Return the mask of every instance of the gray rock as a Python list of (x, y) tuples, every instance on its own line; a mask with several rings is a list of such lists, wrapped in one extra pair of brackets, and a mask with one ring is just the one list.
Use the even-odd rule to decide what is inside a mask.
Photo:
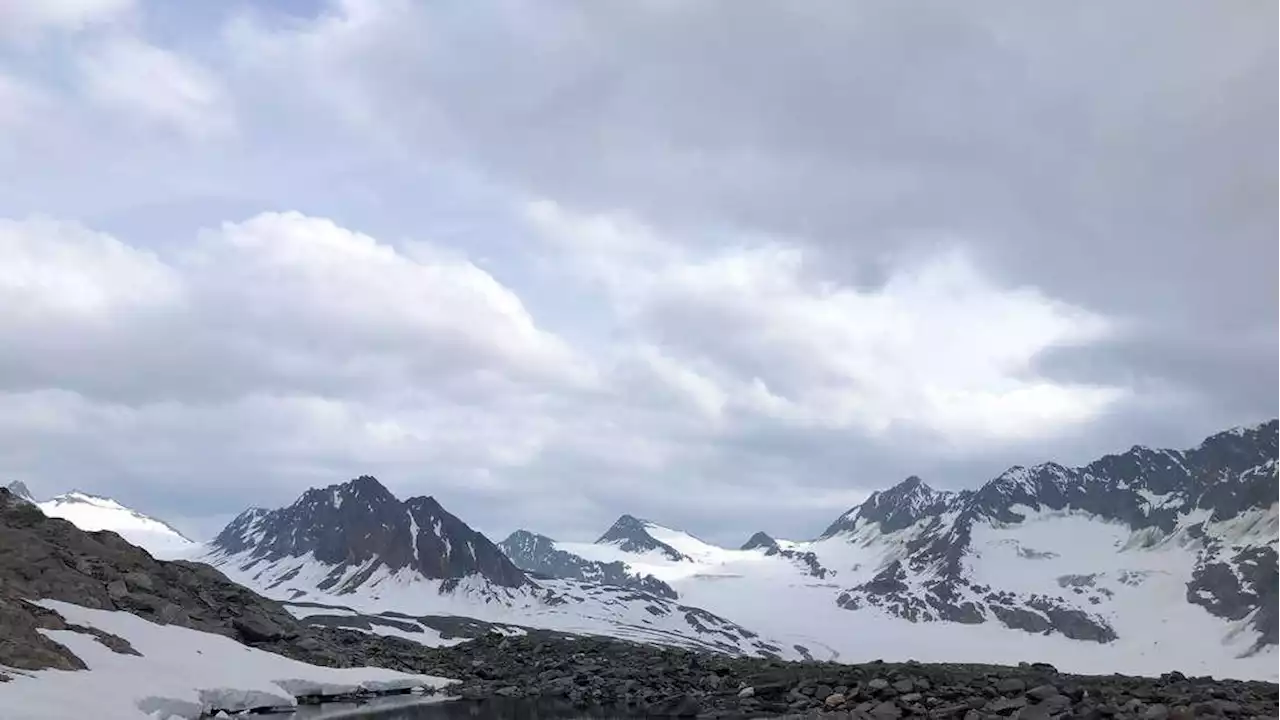
[(1038, 702), (1043, 701), (1048, 698), (1059, 695), (1059, 691), (1057, 687), (1051, 684), (1043, 684), (1030, 689), (1026, 693), (1029, 697)]
[(1004, 697), (998, 698), (986, 704), (984, 709), (990, 712), (998, 714), (1009, 714), (1026, 706), (1027, 702), (1025, 697), (1017, 696), (1019, 697)]
[(1011, 694), (1024, 692), (1026, 688), (1026, 683), (1022, 679), (1014, 677), (1000, 679), (996, 684), (996, 690), (1003, 694)]
[(890, 686), (889, 681), (883, 678), (874, 678), (867, 683), (867, 689), (877, 692), (887, 690)]
[(751, 698), (755, 696), (755, 687), (747, 686), (740, 689), (737, 696), (741, 699)]
[(902, 711), (894, 701), (884, 701), (874, 706), (870, 711), (870, 715), (878, 720), (895, 720), (902, 716)]

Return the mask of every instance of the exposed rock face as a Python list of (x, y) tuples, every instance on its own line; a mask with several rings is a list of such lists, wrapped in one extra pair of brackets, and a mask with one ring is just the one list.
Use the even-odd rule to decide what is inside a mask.
[(743, 550), (762, 549), (766, 551), (772, 549), (780, 549), (776, 541), (762, 530), (752, 535), (747, 542), (742, 545), (740, 549)]
[(674, 561), (688, 560), (686, 556), (667, 544), (654, 539), (648, 531), (646, 522), (625, 513), (597, 540), (597, 544), (613, 544), (623, 551), (641, 553), (651, 551), (657, 551)]
[(923, 519), (944, 512), (955, 499), (955, 493), (934, 490), (916, 476), (910, 476), (906, 480), (887, 490), (873, 493), (867, 500), (840, 517), (823, 533), (822, 537), (829, 537), (869, 523), (879, 523), (882, 533), (890, 533), (907, 528)]
[(636, 589), (673, 599), (677, 597), (677, 593), (667, 584), (650, 575), (631, 572), (625, 563), (618, 561), (611, 562), (591, 561), (557, 547), (554, 540), (546, 536), (518, 529), (497, 545), (515, 565), (525, 570), (560, 578), (574, 579)]
[(83, 532), (66, 520), (47, 517), (36, 507), (0, 487), (0, 629), (0, 666), (28, 669), (82, 669), (84, 665), (70, 650), (38, 633), (38, 628), (75, 630), (91, 634), (115, 652), (135, 653), (123, 639), (97, 630), (67, 624), (56, 612), (34, 605), (26, 600), (53, 599), (98, 609), (126, 611), (153, 622), (176, 625), (226, 636), (246, 644), (315, 664), (334, 666), (376, 665), (405, 670), (416, 664), (418, 645), (397, 639), (304, 626), (280, 605), (228, 580), (208, 565), (182, 561), (159, 561), (111, 531)]
[(752, 535), (740, 550), (761, 550), (768, 556), (778, 556), (786, 558), (803, 567), (808, 574), (817, 578), (825, 578), (829, 571), (823, 567), (816, 554), (810, 551), (805, 551), (782, 547), (777, 541), (761, 530)]
[[(842, 592), (838, 602), (849, 610), (873, 605), (913, 621), (985, 622), (991, 618), (1011, 627), (1039, 633), (1057, 633), (1076, 639), (1108, 643), (1117, 636), (1103, 616), (1078, 605), (1083, 597), (1093, 606), (1105, 602), (1107, 590), (1094, 587), (1094, 576), (1059, 577), (1062, 596), (1028, 595), (974, 583), (967, 572), (975, 529), (982, 527), (1014, 528), (1027, 520), (1027, 514), (1075, 513), (1126, 526), (1137, 549), (1174, 541), (1199, 549), (1196, 569), (1185, 598), (1224, 619), (1244, 621), (1258, 634), (1256, 648), (1276, 644), (1276, 587), (1277, 421), (1218, 434), (1188, 452), (1139, 447), (1072, 469), (1051, 462), (1030, 468), (1014, 467), (975, 491), (937, 492), (914, 476), (843, 514), (823, 535), (828, 538), (894, 537), (905, 549), (900, 560), (882, 568), (875, 578)], [(1023, 558), (1051, 557), (1032, 548), (1018, 548)], [(1142, 577), (1128, 577), (1119, 582), (1142, 582)]]
[(28, 502), (35, 502), (34, 497), (30, 491), (24, 483), (20, 481), (11, 481), (6, 487), (8, 490), (16, 499)]
[[(251, 558), (269, 561), (311, 554), (319, 562), (335, 566), (325, 590), (354, 590), (378, 570), (412, 569), (427, 578), (455, 580), (478, 574), (497, 586), (512, 588), (528, 585), (528, 579), (491, 541), (442, 508), (433, 497), (414, 497), (402, 503), (373, 477), (362, 476), (344, 484), (308, 490), (291, 506), (277, 510), (249, 509), (237, 517), (210, 543), (214, 548), (228, 554), (248, 553)], [(356, 576), (349, 576), (349, 569), (362, 568)], [(345, 587), (331, 587), (341, 580)]]

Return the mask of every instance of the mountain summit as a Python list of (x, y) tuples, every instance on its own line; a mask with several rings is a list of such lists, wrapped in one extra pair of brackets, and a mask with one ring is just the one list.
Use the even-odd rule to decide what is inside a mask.
[(614, 545), (624, 552), (640, 553), (656, 551), (674, 561), (686, 560), (688, 557), (671, 546), (654, 538), (649, 531), (653, 524), (624, 513), (595, 543)]
[(588, 560), (578, 555), (559, 548), (553, 538), (523, 530), (517, 530), (497, 544), (519, 568), (551, 577), (581, 580), (642, 590), (663, 597), (674, 599), (678, 596), (669, 585), (649, 575), (633, 572), (621, 561), (608, 561)]
[[(573, 578), (529, 577), (493, 543), (446, 510), (433, 497), (414, 497), (402, 502), (372, 476), (362, 476), (342, 484), (308, 490), (288, 507), (272, 510), (252, 508), (238, 515), (213, 541), (203, 559), (237, 581), (285, 602), (316, 604), (341, 602), (344, 612), (396, 613), (402, 618), (448, 616), (450, 623), (475, 619), (483, 622), (514, 623), (573, 633), (587, 633), (736, 654), (794, 656), (809, 652), (797, 643), (784, 647), (703, 609), (678, 603), (670, 587), (648, 576), (628, 572), (621, 563), (593, 562), (555, 552), (554, 541), (531, 533), (517, 533), (506, 540), (507, 550), (532, 571), (549, 562)], [(400, 635), (410, 626), (401, 620), (344, 617), (358, 627), (376, 632), (387, 626)]]
[(247, 554), (251, 559), (268, 561), (307, 556), (332, 569), (321, 589), (354, 590), (376, 575), (408, 570), (428, 579), (455, 580), (478, 575), (496, 586), (514, 588), (528, 584), (528, 580), (492, 542), (443, 509), (433, 497), (417, 497), (401, 502), (373, 476), (361, 476), (346, 483), (308, 490), (289, 507), (271, 511), (253, 507), (236, 517), (211, 543), (212, 549), (228, 554)]
[(23, 482), (19, 481), (12, 481), (6, 486), (9, 491), (16, 499), (28, 502), (35, 502), (34, 496)]
[[(141, 547), (157, 557), (180, 557), (199, 546), (167, 523), (127, 507), (112, 499), (76, 490), (46, 500), (34, 502), (45, 515), (70, 521), (79, 528), (86, 531), (113, 531), (131, 543)], [(29, 491), (25, 498), (31, 502)]]

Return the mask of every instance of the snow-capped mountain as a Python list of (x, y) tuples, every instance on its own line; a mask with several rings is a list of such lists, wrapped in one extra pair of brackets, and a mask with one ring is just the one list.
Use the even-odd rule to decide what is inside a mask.
[(403, 503), (373, 477), (363, 475), (347, 483), (308, 491), (289, 507), (272, 511), (254, 507), (240, 514), (215, 537), (210, 547), (226, 555), (247, 554), (257, 561), (271, 562), (306, 556), (332, 569), (320, 589), (339, 594), (358, 588), (376, 574), (410, 573), (427, 579), (455, 581), (478, 575), (496, 588), (519, 588), (530, 581), (486, 538), (443, 509), (433, 497), (414, 497)]
[(111, 530), (129, 542), (146, 550), (154, 556), (163, 558), (180, 557), (199, 546), (167, 523), (127, 507), (112, 499), (74, 490), (43, 501), (37, 501), (23, 483), (15, 481), (6, 486), (14, 495), (34, 504), (48, 516), (65, 519), (85, 531)]
[(656, 551), (675, 561), (690, 559), (671, 546), (657, 539), (648, 531), (657, 526), (652, 523), (624, 514), (595, 542), (599, 544), (608, 544), (628, 553), (641, 553)]
[[(937, 493), (916, 477), (875, 496), (836, 521), (826, 534), (858, 543), (897, 535), (904, 552), (880, 568), (874, 577), (847, 589), (837, 602), (851, 610), (873, 604), (909, 620), (979, 623), (994, 619), (1007, 627), (1103, 643), (1116, 639), (1130, 588), (1162, 586), (1168, 578), (1177, 577), (1171, 601), (1193, 604), (1226, 621), (1218, 636), (1249, 640), (1245, 653), (1276, 646), (1277, 426), (1274, 422), (1252, 429), (1220, 433), (1187, 452), (1136, 447), (1076, 469), (1049, 463), (1030, 468), (1014, 467), (973, 492)], [(1149, 605), (1134, 610), (1149, 614)]]
[(573, 579), (640, 590), (671, 599), (677, 598), (675, 591), (667, 584), (650, 575), (633, 573), (622, 561), (605, 562), (587, 560), (575, 554), (559, 549), (552, 538), (524, 530), (516, 530), (497, 545), (515, 565), (526, 571), (556, 578)]
[(17, 499), (30, 503), (35, 503), (35, 498), (25, 484), (20, 481), (12, 481), (5, 486)]
[(623, 562), (631, 573), (651, 575), (671, 585), (681, 599), (778, 638), (794, 639), (849, 659), (914, 658), (922, 660), (1007, 662), (1040, 659), (1083, 672), (1159, 673), (1174, 669), (1239, 677), (1276, 678), (1277, 536), (1277, 422), (1217, 434), (1187, 452), (1136, 447), (1075, 469), (1053, 464), (1012, 468), (974, 491), (937, 491), (915, 476), (876, 494), (837, 518), (817, 540), (795, 542), (756, 533), (738, 550), (714, 547), (682, 532), (625, 516), (624, 533), (612, 528), (599, 543), (552, 543), (552, 549), (594, 562)]
[(645, 590), (580, 579), (532, 577), (516, 567), (498, 547), (426, 496), (400, 501), (373, 477), (363, 476), (344, 484), (306, 491), (294, 504), (277, 510), (249, 509), (236, 518), (211, 542), (203, 559), (234, 580), (277, 599), (296, 602), (337, 603), (363, 613), (397, 612), (412, 615), (456, 615), (490, 622), (609, 636), (743, 654), (803, 657), (807, 649), (780, 645), (706, 611)]

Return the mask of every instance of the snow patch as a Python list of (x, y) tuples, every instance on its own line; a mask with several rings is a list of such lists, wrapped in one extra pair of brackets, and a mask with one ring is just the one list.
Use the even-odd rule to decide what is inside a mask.
[(442, 688), (452, 682), (443, 678), (408, 674), (379, 668), (339, 669), (315, 666), (242, 645), (229, 638), (171, 625), (160, 626), (126, 612), (91, 609), (58, 601), (42, 600), (35, 603), (59, 612), (68, 622), (97, 628), (126, 639), (142, 656), (116, 654), (90, 636), (72, 631), (40, 630), (44, 634), (68, 648), (86, 663), (88, 671), (37, 670), (29, 671), (6, 669), (12, 681), (0, 684), (0, 702), (5, 720), (65, 720), (69, 718), (93, 718), (97, 720), (155, 720), (154, 712), (163, 711), (180, 718), (193, 717), (212, 703), (246, 703), (256, 694), (290, 702), (279, 682), (354, 685), (391, 681), (411, 682), (424, 687)]

